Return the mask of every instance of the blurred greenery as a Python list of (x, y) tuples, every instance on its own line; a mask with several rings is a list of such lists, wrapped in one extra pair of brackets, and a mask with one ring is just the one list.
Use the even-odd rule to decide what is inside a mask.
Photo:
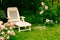
[[(26, 17), (25, 20), (33, 24), (38, 23), (44, 23), (47, 18), (53, 20), (54, 22), (54, 24), (57, 20), (59, 24), (60, 22), (60, 0), (2, 0), (2, 3), (0, 0), (0, 6), (1, 4), (0, 9), (0, 10), (4, 10), (6, 15), (8, 14), (6, 14), (7, 12), (7, 8), (10, 7), (17, 7), (21, 16), (25, 16)], [(47, 5), (49, 7), (47, 11), (46, 9), (44, 12), (44, 14), (40, 15), (39, 13), (42, 9), (41, 2), (44, 2), (46, 6)], [(2, 16), (1, 17), (2, 19)]]
[(5, 11), (4, 10), (0, 10), (0, 18), (6, 18)]
[[(7, 17), (6, 16), (7, 15), (7, 9), (8, 7), (17, 7), (21, 16), (25, 16), (26, 18), (25, 18), (25, 21), (26, 21), (34, 25), (32, 25), (32, 31), (31, 32), (17, 32), (17, 30), (14, 31), (16, 32), (16, 36), (13, 37), (11, 37), (11, 39), (10, 40), (60, 40), (60, 25), (55, 25), (55, 24), (53, 25), (53, 27), (50, 26), (50, 27), (47, 27), (46, 30), (39, 30), (39, 29), (34, 29), (34, 27), (36, 27), (36, 25), (42, 26), (38, 24), (44, 24), (46, 19), (53, 20), (54, 23), (60, 23), (60, 0), (2, 0), (2, 3), (1, 0), (0, 0), (0, 20), (2, 20), (3, 22), (6, 22), (7, 21)], [(44, 13), (42, 15), (39, 14), (40, 12), (43, 9), (41, 5), (41, 2), (44, 2), (46, 6), (47, 5), (48, 6), (48, 10), (44, 10)], [(33, 27), (33, 26), (35, 26)], [(49, 25), (48, 25), (49, 26)], [(54, 26), (55, 25), (55, 26)]]

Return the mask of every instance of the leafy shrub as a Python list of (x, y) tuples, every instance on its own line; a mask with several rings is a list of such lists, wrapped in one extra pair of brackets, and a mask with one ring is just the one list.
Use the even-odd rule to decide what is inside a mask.
[(5, 23), (7, 21), (6, 14), (4, 10), (0, 10), (0, 20), (1, 20)]
[(59, 24), (60, 22), (60, 4), (58, 4), (57, 7), (57, 14), (56, 19), (58, 22)]
[(0, 18), (6, 18), (5, 11), (4, 10), (0, 10)]

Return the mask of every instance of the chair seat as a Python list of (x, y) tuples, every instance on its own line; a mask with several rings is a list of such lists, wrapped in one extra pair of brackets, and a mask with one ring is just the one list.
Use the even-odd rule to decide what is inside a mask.
[(26, 26), (31, 26), (31, 24), (27, 22), (17, 22), (14, 24), (21, 27)]

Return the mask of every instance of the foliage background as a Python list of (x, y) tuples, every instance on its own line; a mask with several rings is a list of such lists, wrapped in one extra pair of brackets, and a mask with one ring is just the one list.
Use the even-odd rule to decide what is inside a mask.
[[(18, 9), (21, 16), (25, 16), (26, 17), (25, 20), (33, 24), (38, 23), (44, 23), (46, 18), (50, 19), (54, 21), (54, 24), (57, 20), (59, 24), (60, 22), (60, 11), (59, 13), (60, 9), (60, 0), (2, 0), (2, 3), (0, 0), (0, 6), (1, 4), (0, 9), (0, 10), (4, 10), (5, 13), (2, 15), (6, 15), (6, 17), (1, 17), (0, 19), (3, 18), (1, 19), (5, 18), (6, 21), (7, 15), (7, 8), (10, 7), (15, 7), (15, 5)], [(41, 5), (40, 3), (43, 1), (47, 6), (48, 4), (49, 9), (48, 10), (43, 13), (45, 14), (40, 15), (39, 13), (41, 9), (38, 8), (42, 6)]]

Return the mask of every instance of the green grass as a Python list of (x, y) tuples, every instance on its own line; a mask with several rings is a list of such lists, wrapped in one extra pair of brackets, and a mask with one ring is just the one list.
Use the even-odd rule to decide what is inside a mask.
[(60, 40), (60, 25), (59, 24), (52, 27), (50, 27), (46, 26), (48, 27), (44, 30), (34, 29), (34, 27), (32, 27), (32, 31), (30, 32), (18, 32), (17, 28), (16, 30), (15, 28), (16, 36), (10, 38), (12, 39), (9, 40)]

